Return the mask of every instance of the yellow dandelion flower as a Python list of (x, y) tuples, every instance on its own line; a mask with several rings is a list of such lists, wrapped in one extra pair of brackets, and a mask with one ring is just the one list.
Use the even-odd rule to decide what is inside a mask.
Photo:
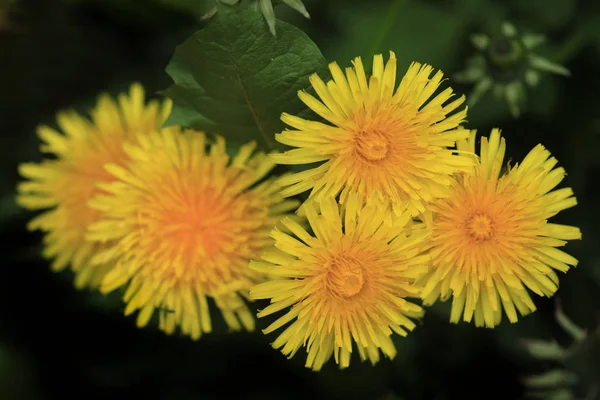
[(352, 68), (346, 68), (345, 75), (335, 62), (329, 65), (333, 79), (325, 83), (315, 74), (310, 77), (310, 81), (321, 101), (301, 90), (298, 95), (305, 104), (331, 124), (307, 120), (284, 113), (281, 118), (288, 125), (294, 128), (276, 135), (276, 140), (295, 149), (272, 156), (276, 162), (282, 164), (303, 164), (323, 162), (320, 166), (283, 178), (280, 183), (286, 187), (283, 195), (290, 196), (312, 189), (309, 197), (318, 200), (341, 193), (340, 201), (343, 205), (351, 192), (360, 193), (369, 203), (373, 200), (382, 200), (398, 214), (407, 208), (414, 215), (421, 213), (432, 199), (443, 196), (452, 181), (451, 174), (473, 167), (471, 158), (455, 154), (449, 147), (455, 146), (456, 140), (468, 138), (468, 131), (459, 127), (466, 116), (466, 108), (448, 116), (464, 102), (464, 96), (447, 103), (454, 96), (451, 87), (434, 96), (442, 81), (443, 74), (440, 70), (431, 77), (433, 67), (413, 62), (396, 89), (396, 57), (391, 51), (390, 58), (385, 67), (382, 55), (375, 55), (372, 74), (368, 80), (360, 57), (355, 58)]
[(89, 262), (91, 255), (102, 249), (102, 245), (85, 242), (85, 233), (89, 225), (98, 220), (98, 212), (89, 208), (87, 203), (97, 191), (96, 182), (113, 179), (103, 168), (107, 162), (122, 163), (125, 155), (122, 149), (122, 142), (134, 137), (137, 133), (156, 129), (163, 124), (171, 109), (170, 99), (161, 104), (154, 100), (146, 105), (143, 87), (138, 84), (132, 84), (129, 95), (121, 94), (118, 98), (118, 103), (105, 94), (100, 96), (96, 105), (91, 111), (91, 120), (71, 111), (58, 113), (57, 122), (63, 134), (45, 125), (38, 128), (38, 135), (44, 143), (39, 149), (54, 156), (39, 163), (24, 163), (19, 166), (19, 172), (26, 180), (18, 185), (17, 202), (24, 208), (45, 211), (29, 223), (28, 229), (44, 231), (44, 256), (53, 260), (52, 267), (56, 272), (70, 266), (75, 273), (75, 287), (96, 287), (109, 268), (109, 264), (92, 266)]
[(427, 271), (428, 255), (422, 253), (421, 244), (430, 233), (420, 225), (412, 226), (409, 233), (410, 213), (405, 213), (388, 224), (382, 208), (364, 204), (356, 195), (350, 195), (346, 207), (340, 207), (331, 197), (318, 202), (307, 202), (303, 207), (316, 237), (310, 236), (297, 222), (286, 218), (281, 222), (295, 237), (275, 228), (270, 234), (275, 240), (275, 247), (261, 255), (264, 261), (250, 263), (252, 268), (269, 275), (271, 279), (252, 288), (249, 296), (254, 299), (271, 299), (271, 304), (257, 314), (263, 317), (291, 307), (287, 312), (262, 332), (268, 334), (291, 322), (272, 345), (291, 358), (304, 344), (307, 350), (306, 366), (319, 371), (333, 354), (336, 362), (342, 368), (348, 367), (354, 343), (362, 360), (369, 359), (374, 365), (379, 359), (379, 349), (390, 359), (397, 353), (390, 337), (393, 332), (404, 336), (416, 326), (411, 319), (421, 316), (422, 308), (405, 298), (419, 296), (419, 289), (413, 282)]
[(138, 310), (137, 323), (140, 328), (147, 325), (155, 311), (159, 311), (159, 327), (169, 335), (177, 329), (196, 340), (212, 330), (207, 297), (215, 301), (229, 327), (234, 330), (254, 329), (254, 318), (242, 298), (251, 286), (263, 277), (248, 267), (249, 260), (272, 243), (269, 232), (285, 212), (297, 207), (297, 202), (283, 200), (273, 179), (262, 180), (275, 166), (263, 152), (252, 156), (256, 143), (245, 144), (230, 162), (224, 139), (219, 136), (207, 151), (207, 140), (203, 132), (183, 131), (178, 127), (171, 127), (139, 137), (138, 144), (123, 147), (130, 160), (123, 166), (111, 164), (106, 168), (116, 181), (101, 185), (105, 193), (97, 195), (89, 205), (101, 213), (101, 219), (90, 227), (88, 239), (109, 244), (103, 252), (97, 254), (92, 261), (99, 264), (110, 262), (116, 265), (101, 282), (101, 292), (106, 293), (125, 286), (126, 316)]
[[(494, 327), (500, 323), (503, 309), (511, 323), (518, 321), (517, 310), (523, 317), (536, 309), (526, 288), (540, 296), (553, 296), (560, 280), (554, 270), (565, 272), (577, 263), (576, 259), (557, 248), (565, 245), (567, 240), (582, 238), (580, 230), (575, 227), (546, 222), (560, 211), (577, 205), (571, 188), (553, 189), (564, 179), (564, 168), (555, 168), (557, 161), (540, 143), (521, 162), (505, 173), (500, 175), (506, 147), (498, 129), (493, 129), (489, 138), (481, 138), (480, 158), (471, 174), (464, 174), (458, 178), (451, 196), (432, 203), (429, 221), (432, 225), (431, 250), (433, 268), (427, 279), (422, 295), (426, 306), (441, 298), (453, 297), (451, 321), (457, 323), (461, 318), (469, 323), (474, 318), (476, 326)], [(460, 143), (459, 149), (475, 152), (475, 131), (469, 139)]]

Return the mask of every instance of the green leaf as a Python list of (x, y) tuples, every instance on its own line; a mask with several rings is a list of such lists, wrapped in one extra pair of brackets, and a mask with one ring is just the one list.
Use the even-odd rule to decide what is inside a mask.
[(178, 47), (166, 70), (175, 83), (162, 93), (173, 99), (173, 112), (165, 125), (180, 125), (219, 134), (230, 140), (240, 143), (256, 140), (265, 149), (281, 148), (274, 139), (274, 134), (279, 132), (285, 127), (280, 120), (281, 113), (300, 114), (307, 109), (297, 96), (298, 91), (309, 87), (308, 77), (317, 71), (323, 78), (328, 66), (318, 47), (298, 28), (277, 20), (278, 37), (271, 36), (261, 14), (220, 5), (218, 14), (204, 29), (194, 34)]

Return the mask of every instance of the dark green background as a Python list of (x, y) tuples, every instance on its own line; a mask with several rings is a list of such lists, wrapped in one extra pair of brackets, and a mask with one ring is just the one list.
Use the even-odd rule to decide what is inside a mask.
[[(317, 374), (303, 368), (303, 353), (290, 361), (268, 346), (274, 338), (257, 333), (228, 335), (223, 328), (195, 343), (183, 337), (167, 337), (152, 328), (137, 330), (133, 318), (124, 318), (118, 296), (107, 297), (73, 290), (69, 274), (53, 274), (39, 255), (40, 235), (26, 232), (25, 225), (31, 215), (18, 209), (13, 201), (17, 163), (39, 159), (35, 127), (40, 123), (52, 123), (56, 111), (70, 106), (84, 112), (102, 90), (114, 94), (126, 89), (131, 81), (141, 81), (151, 94), (171, 84), (164, 70), (176, 45), (200, 27), (188, 11), (193, 1), (108, 0), (102, 1), (22, 1), (13, 9), (11, 30), (0, 32), (0, 219), (2, 262), (0, 266), (0, 399), (135, 398), (174, 400), (235, 398), (240, 399), (328, 398), (351, 399), (517, 399), (525, 393), (519, 379), (528, 374), (544, 371), (549, 364), (532, 360), (519, 345), (520, 338), (556, 339), (563, 344), (568, 341), (553, 319), (554, 300), (536, 299), (539, 311), (514, 325), (506, 323), (494, 330), (477, 329), (467, 324), (449, 325), (447, 305), (435, 306), (409, 338), (396, 340), (399, 353), (394, 361), (383, 360), (375, 368), (354, 358), (349, 369), (341, 372), (332, 362)], [(278, 17), (303, 29), (319, 46), (327, 59), (347, 66), (351, 58), (395, 50), (401, 74), (412, 60), (429, 63), (451, 75), (464, 67), (465, 59), (473, 53), (468, 34), (492, 29), (505, 19), (520, 27), (547, 34), (549, 41), (539, 53), (563, 64), (573, 72), (570, 78), (543, 75), (541, 85), (530, 94), (522, 119), (510, 118), (506, 105), (488, 96), (469, 111), (469, 127), (484, 131), (501, 126), (508, 143), (507, 156), (518, 162), (536, 143), (543, 142), (569, 173), (565, 184), (572, 187), (581, 204), (560, 214), (554, 221), (580, 226), (585, 239), (568, 245), (568, 251), (580, 260), (579, 266), (563, 277), (557, 296), (574, 322), (591, 329), (599, 323), (600, 295), (599, 223), (600, 127), (600, 9), (597, 1), (555, 0), (513, 0), (393, 1), (305, 0), (312, 18), (309, 22), (283, 5), (275, 8)], [(468, 93), (469, 87), (450, 83), (459, 93)]]

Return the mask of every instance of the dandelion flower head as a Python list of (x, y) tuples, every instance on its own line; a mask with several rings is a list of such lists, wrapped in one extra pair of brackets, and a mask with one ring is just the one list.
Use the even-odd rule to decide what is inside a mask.
[(320, 100), (303, 91), (298, 92), (300, 99), (328, 123), (307, 120), (284, 113), (281, 120), (293, 128), (276, 135), (279, 142), (296, 148), (272, 157), (279, 164), (304, 164), (322, 162), (320, 166), (303, 171), (282, 179), (281, 184), (287, 187), (283, 193), (288, 197), (311, 189), (310, 197), (317, 200), (342, 193), (340, 198), (343, 205), (351, 192), (362, 194), (369, 203), (373, 200), (382, 201), (398, 214), (407, 208), (414, 215), (424, 212), (427, 202), (444, 195), (452, 181), (451, 174), (473, 167), (471, 158), (453, 153), (452, 148), (456, 141), (468, 137), (468, 131), (460, 127), (466, 116), (466, 107), (452, 114), (465, 100), (464, 96), (448, 102), (454, 95), (450, 87), (435, 95), (444, 77), (440, 70), (431, 76), (434, 70), (431, 66), (412, 63), (396, 89), (396, 57), (392, 51), (385, 67), (382, 55), (375, 55), (372, 74), (368, 79), (360, 57), (354, 59), (353, 68), (346, 68), (345, 74), (335, 62), (329, 65), (333, 79), (325, 83), (315, 74), (310, 77), (310, 81)]
[[(566, 272), (571, 266), (577, 266), (577, 260), (558, 248), (563, 246), (570, 240), (581, 238), (581, 231), (576, 227), (551, 223), (547, 221), (559, 212), (577, 204), (571, 188), (554, 189), (564, 179), (564, 168), (555, 168), (557, 161), (540, 143), (521, 162), (501, 175), (506, 146), (499, 129), (493, 129), (489, 138), (481, 138), (480, 157), (472, 173), (461, 175), (452, 189), (452, 195), (432, 204), (429, 219), (432, 227), (431, 250), (433, 268), (427, 277), (423, 292), (424, 304), (429, 305), (437, 300), (452, 297), (451, 321), (455, 323), (462, 319), (469, 322), (474, 318), (476, 326), (494, 327), (500, 323), (503, 309), (512, 324), (518, 320), (518, 313), (524, 316), (536, 310), (528, 290), (540, 296), (550, 297), (557, 291), (559, 280), (555, 271)], [(468, 140), (459, 143), (459, 149), (475, 152), (475, 131)]]
[(76, 288), (96, 287), (111, 265), (91, 265), (89, 261), (94, 253), (102, 249), (103, 245), (90, 243), (85, 240), (85, 233), (89, 225), (97, 220), (98, 212), (88, 207), (87, 203), (97, 191), (96, 182), (114, 179), (103, 167), (107, 162), (122, 163), (125, 157), (121, 144), (139, 133), (156, 129), (163, 124), (171, 110), (171, 101), (167, 100), (161, 104), (157, 101), (145, 102), (144, 90), (140, 84), (132, 84), (129, 94), (120, 94), (117, 103), (106, 94), (101, 95), (96, 105), (91, 111), (91, 121), (73, 111), (60, 112), (56, 118), (62, 133), (47, 126), (38, 127), (38, 134), (43, 143), (40, 150), (51, 155), (39, 163), (24, 163), (19, 166), (19, 172), (25, 180), (19, 184), (17, 201), (23, 208), (44, 211), (29, 223), (28, 229), (44, 231), (44, 256), (52, 260), (52, 270), (60, 271), (70, 266), (74, 272)]
[(262, 275), (248, 267), (249, 260), (256, 257), (263, 248), (273, 243), (268, 234), (284, 213), (297, 207), (297, 201), (285, 200), (278, 194), (279, 188), (272, 179), (263, 179), (275, 166), (263, 152), (253, 154), (255, 143), (243, 145), (233, 160), (227, 155), (225, 139), (218, 137), (210, 144), (204, 133), (191, 130), (183, 131), (177, 126), (139, 136), (137, 144), (124, 146), (129, 159), (123, 166), (109, 164), (107, 170), (115, 180), (100, 186), (104, 190), (90, 202), (90, 206), (102, 214), (99, 220), (89, 228), (88, 240), (111, 244), (102, 252), (97, 254), (92, 261), (96, 263), (114, 263), (114, 267), (103, 279), (100, 289), (105, 294), (123, 286), (126, 316), (138, 310), (137, 323), (141, 328), (149, 323), (153, 315), (157, 314), (160, 329), (169, 334), (178, 329), (195, 340), (212, 330), (208, 299), (214, 300), (229, 328), (235, 330), (254, 328), (254, 318), (244, 300), (249, 287), (262, 279)]
[(352, 350), (357, 350), (362, 360), (368, 359), (374, 364), (379, 361), (380, 351), (391, 359), (397, 354), (391, 336), (393, 332), (404, 336), (416, 326), (412, 319), (422, 316), (422, 308), (406, 298), (419, 296), (419, 288), (414, 285), (415, 280), (427, 272), (428, 255), (422, 253), (421, 244), (429, 235), (422, 225), (408, 227), (411, 219), (409, 212), (395, 218), (387, 225), (384, 209), (373, 205), (363, 205), (364, 200), (352, 194), (344, 208), (331, 198), (324, 199), (319, 203), (311, 201), (302, 205), (315, 236), (311, 235), (295, 221), (288, 219), (281, 221), (291, 234), (274, 229), (271, 234), (275, 241), (275, 246), (262, 254), (262, 261), (252, 261), (251, 267), (270, 276), (270, 280), (252, 288), (250, 294), (252, 299), (270, 299), (270, 304), (257, 315), (263, 317), (286, 309), (286, 313), (262, 331), (267, 334), (289, 324), (272, 345), (290, 358), (305, 345), (307, 353), (306, 366), (319, 371), (332, 355), (341, 368), (349, 367)]

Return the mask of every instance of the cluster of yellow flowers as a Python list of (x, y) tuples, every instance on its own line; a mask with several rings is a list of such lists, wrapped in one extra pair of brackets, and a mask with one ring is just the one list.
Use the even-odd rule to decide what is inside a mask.
[[(426, 306), (452, 297), (451, 322), (473, 321), (476, 326), (494, 327), (501, 322), (503, 310), (511, 323), (536, 309), (529, 292), (551, 297), (559, 287), (556, 271), (565, 272), (578, 261), (559, 249), (570, 239), (581, 239), (579, 228), (549, 223), (547, 219), (577, 203), (570, 188), (554, 190), (566, 174), (542, 144), (535, 147), (521, 163), (502, 171), (506, 145), (497, 128), (480, 140), (479, 156), (476, 152), (476, 132), (462, 127), (468, 112), (449, 87), (435, 96), (444, 75), (430, 66), (413, 63), (397, 87), (396, 58), (392, 52), (386, 64), (380, 54), (374, 57), (372, 74), (368, 78), (360, 58), (344, 71), (335, 63), (330, 64), (332, 79), (325, 84), (316, 74), (309, 78), (318, 98), (301, 91), (298, 97), (325, 121), (312, 121), (286, 114), (281, 119), (292, 128), (274, 136), (278, 141), (295, 149), (282, 153), (255, 152), (255, 143), (245, 144), (231, 159), (221, 136), (211, 140), (202, 132), (162, 126), (170, 112), (171, 103), (145, 102), (143, 88), (133, 84), (129, 96), (121, 95), (117, 104), (107, 96), (101, 97), (89, 120), (74, 113), (60, 113), (57, 121), (63, 133), (41, 126), (42, 150), (56, 157), (22, 165), (18, 201), (25, 208), (45, 210), (28, 227), (45, 232), (45, 254), (57, 271), (71, 266), (77, 287), (97, 288), (104, 293), (124, 287), (125, 315), (138, 310), (137, 324), (144, 327), (155, 316), (161, 329), (170, 334), (177, 329), (195, 340), (211, 330), (210, 298), (232, 330), (253, 330), (256, 322), (245, 300), (270, 299), (270, 305), (258, 312), (258, 318), (285, 311), (263, 331), (267, 334), (288, 325), (272, 345), (291, 357), (303, 346), (307, 351), (306, 366), (318, 371), (333, 355), (340, 367), (347, 367), (354, 348), (363, 360), (378, 361), (381, 353), (394, 358), (393, 331), (404, 337), (424, 311), (416, 302), (419, 297)], [(305, 164), (320, 163), (317, 167), (275, 178), (270, 173), (276, 164)], [(304, 204), (286, 198), (311, 190)]]

